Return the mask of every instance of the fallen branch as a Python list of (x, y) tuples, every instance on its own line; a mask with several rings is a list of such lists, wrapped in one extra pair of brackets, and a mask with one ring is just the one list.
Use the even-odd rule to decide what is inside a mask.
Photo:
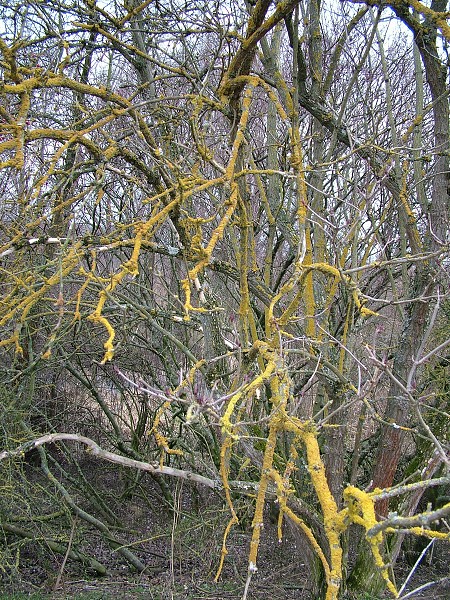
[[(166, 466), (137, 460), (111, 452), (104, 450), (95, 442), (91, 439), (78, 434), (62, 433), (54, 433), (45, 435), (25, 443), (13, 450), (5, 450), (0, 453), (0, 461), (10, 458), (21, 456), (34, 449), (52, 443), (60, 441), (73, 441), (81, 443), (87, 446), (87, 451), (94, 456), (119, 465), (145, 471), (155, 475), (166, 475), (183, 479), (188, 481), (192, 481), (213, 489), (222, 489), (223, 485), (220, 479), (213, 479), (184, 470)], [(251, 482), (234, 481), (232, 485), (235, 489), (254, 492), (258, 485)]]

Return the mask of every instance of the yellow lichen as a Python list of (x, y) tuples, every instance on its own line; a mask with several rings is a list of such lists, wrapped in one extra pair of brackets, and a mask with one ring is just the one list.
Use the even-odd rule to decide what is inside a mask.
[(174, 449), (170, 448), (169, 443), (166, 437), (160, 432), (158, 428), (160, 424), (161, 419), (164, 413), (170, 406), (170, 400), (166, 400), (163, 404), (156, 412), (152, 426), (148, 434), (149, 436), (153, 434), (156, 442), (161, 451), (160, 458), (160, 467), (162, 470), (164, 463), (164, 454), (184, 456), (182, 450), (178, 449)]
[(395, 597), (397, 597), (397, 591), (389, 576), (388, 566), (384, 564), (383, 558), (381, 552), (381, 547), (383, 540), (383, 535), (381, 531), (374, 535), (368, 537), (367, 532), (377, 524), (373, 494), (361, 490), (353, 486), (347, 486), (344, 492), (344, 499), (348, 506), (348, 516), (352, 522), (361, 525), (366, 530), (366, 538), (369, 542), (375, 563), (380, 570), (382, 576), (385, 581), (388, 588)]
[(221, 554), (218, 568), (215, 577), (215, 581), (217, 582), (222, 571), (225, 558), (228, 553), (226, 544), (227, 538), (231, 529), (234, 524), (238, 524), (239, 520), (236, 514), (231, 497), (228, 479), (229, 465), (229, 457), (232, 447), (232, 441), (231, 437), (225, 437), (225, 438), (221, 447), (220, 456), (220, 473), (225, 494), (227, 503), (231, 513), (231, 517), (224, 531)]

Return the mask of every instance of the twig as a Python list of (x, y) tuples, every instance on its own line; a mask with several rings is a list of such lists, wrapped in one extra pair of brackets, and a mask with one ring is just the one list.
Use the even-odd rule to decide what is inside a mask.
[[(386, 373), (393, 383), (403, 392), (414, 408), (420, 424), (426, 433), (428, 438), (432, 441), (438, 451), (443, 462), (448, 466), (450, 466), (450, 460), (442, 445), (433, 433), (430, 428), (424, 420), (421, 413), (418, 400), (413, 395), (412, 380), (416, 367), (416, 361), (408, 375), (408, 384), (405, 386), (394, 374), (385, 362), (380, 361), (370, 347), (366, 345), (366, 349), (372, 362)], [(391, 426), (396, 427), (395, 423)]]
[(373, 537), (382, 531), (392, 528), (397, 528), (402, 529), (414, 527), (421, 527), (428, 526), (433, 522), (444, 518), (450, 514), (450, 503), (437, 510), (428, 512), (421, 513), (408, 517), (395, 516), (389, 517), (385, 520), (378, 523), (373, 527), (367, 531), (368, 537)]
[(56, 581), (53, 588), (53, 591), (57, 591), (59, 588), (65, 566), (70, 553), (73, 541), (76, 523), (77, 521), (77, 515), (75, 515), (73, 521), (70, 535), (66, 552), (63, 559)]
[[(426, 330), (421, 341), (417, 354), (413, 361), (413, 364), (408, 374), (407, 380), (406, 387), (408, 391), (412, 391), (414, 387), (413, 384), (414, 379), (417, 368), (423, 360), (423, 353), (425, 349), (427, 343), (433, 331), (436, 319), (439, 312), (440, 306), (440, 302), (439, 287), (437, 293), (437, 299), (430, 319)], [(431, 356), (434, 351), (430, 351), (427, 356)]]
[(251, 580), (253, 571), (249, 570), (248, 573), (244, 590), (242, 598), (242, 600), (246, 600), (247, 598), (248, 593)]
[(401, 595), (408, 583), (412, 576), (416, 570), (422, 559), (430, 547), (434, 544), (435, 540), (436, 539), (432, 539), (422, 551), (415, 563), (411, 569), (408, 575), (400, 589), (398, 593), (399, 597)]
[(450, 476), (444, 476), (436, 478), (418, 481), (404, 485), (405, 484), (400, 484), (394, 487), (384, 490), (371, 492), (370, 496), (375, 500), (380, 500), (394, 497), (412, 492), (418, 489), (425, 489), (432, 487), (443, 485), (447, 485), (450, 481)]

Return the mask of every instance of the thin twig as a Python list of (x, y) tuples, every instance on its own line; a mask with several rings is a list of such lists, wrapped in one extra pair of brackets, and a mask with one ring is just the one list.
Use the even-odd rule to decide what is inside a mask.
[(55, 583), (52, 591), (56, 591), (59, 589), (62, 577), (67, 560), (69, 556), (73, 541), (77, 519), (77, 515), (75, 515), (73, 519), (72, 526), (68, 543), (67, 549), (65, 554)]
[(416, 570), (422, 559), (430, 547), (434, 544), (435, 540), (436, 539), (432, 539), (422, 551), (415, 563), (411, 569), (408, 575), (400, 589), (398, 593), (399, 597), (401, 595), (408, 583), (412, 576)]

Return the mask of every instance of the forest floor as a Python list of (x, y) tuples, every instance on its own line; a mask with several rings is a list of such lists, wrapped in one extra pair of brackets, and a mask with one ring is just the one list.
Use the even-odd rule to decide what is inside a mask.
[[(61, 555), (50, 553), (37, 538), (32, 542), (23, 540), (15, 545), (15, 565), (10, 564), (13, 553), (0, 570), (0, 600), (129, 600), (239, 600), (245, 588), (249, 545), (251, 536), (251, 501), (237, 500), (237, 508), (242, 524), (233, 527), (227, 541), (228, 552), (218, 583), (214, 581), (221, 553), (223, 533), (229, 519), (229, 512), (218, 496), (194, 489), (188, 484), (177, 483), (173, 491), (175, 510), (165, 508), (154, 482), (145, 476), (130, 499), (123, 496), (124, 482), (117, 470), (104, 465), (100, 472), (98, 466), (89, 474), (99, 487), (109, 490), (109, 503), (120, 520), (120, 525), (112, 530), (148, 567), (142, 574), (133, 573), (121, 557), (108, 546), (102, 537), (78, 519), (73, 524), (73, 547), (81, 550), (106, 566), (108, 570), (106, 575), (99, 577), (75, 561), (67, 560)], [(316, 600), (317, 595), (311, 588), (311, 578), (306, 566), (305, 552), (286, 527), (281, 543), (277, 538), (277, 526), (270, 517), (268, 506), (258, 559), (258, 570), (253, 576), (247, 598), (251, 600)], [(440, 582), (406, 597), (418, 600), (450, 600), (450, 543), (436, 542), (431, 554), (415, 571), (403, 595), (432, 581)], [(399, 588), (412, 568), (401, 561), (396, 570), (397, 584)], [(69, 539), (66, 520), (65, 531), (60, 530), (60, 539)], [(40, 513), (46, 512), (51, 508), (40, 505)], [(376, 600), (369, 596), (359, 596), (360, 600)], [(0, 560), (6, 555), (0, 544)]]

